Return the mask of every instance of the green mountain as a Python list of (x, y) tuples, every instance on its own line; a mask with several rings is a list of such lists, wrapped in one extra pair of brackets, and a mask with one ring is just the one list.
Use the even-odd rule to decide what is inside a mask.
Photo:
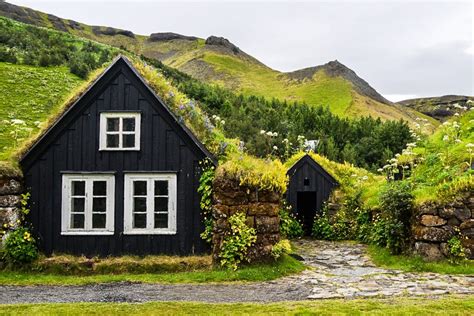
[[(166, 65), (170, 66), (203, 81), (220, 85), (245, 94), (260, 95), (269, 99), (274, 98), (291, 101), (302, 101), (312, 105), (328, 105), (332, 112), (341, 116), (350, 117), (368, 115), (385, 119), (403, 119), (413, 123), (417, 117), (427, 117), (413, 109), (389, 102), (352, 70), (337, 61), (332, 61), (323, 65), (285, 73), (272, 69), (248, 54), (224, 38), (211, 36), (206, 39), (172, 33), (154, 33), (147, 36), (135, 34), (131, 31), (101, 26), (92, 26), (4, 2), (0, 2), (0, 15), (33, 25), (51, 28), (90, 39), (162, 61)], [(435, 120), (431, 120), (434, 125), (438, 124)]]

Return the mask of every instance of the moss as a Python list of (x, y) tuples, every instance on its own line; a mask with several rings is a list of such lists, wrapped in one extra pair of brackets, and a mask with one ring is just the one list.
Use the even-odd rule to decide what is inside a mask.
[(216, 171), (216, 178), (222, 177), (235, 179), (239, 181), (241, 185), (259, 188), (263, 190), (273, 190), (282, 193), (286, 191), (287, 181), (286, 170), (282, 163), (277, 159), (273, 160), (269, 159), (259, 159), (244, 153), (236, 153), (238, 152), (229, 154), (226, 158), (227, 160), (218, 167)]

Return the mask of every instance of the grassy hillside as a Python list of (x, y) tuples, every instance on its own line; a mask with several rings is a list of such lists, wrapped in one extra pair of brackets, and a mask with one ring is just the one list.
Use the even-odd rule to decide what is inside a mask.
[[(341, 64), (341, 68), (334, 73), (329, 69), (328, 64), (315, 67), (315, 71), (301, 79), (295, 79), (295, 74), (306, 73), (307, 69), (291, 73), (284, 73), (271, 69), (222, 38), (216, 38), (212, 41), (196, 38), (161, 33), (155, 36), (136, 35), (129, 31), (105, 27), (92, 26), (46, 14), (38, 11), (0, 2), (0, 14), (30, 24), (56, 29), (117, 47), (125, 48), (132, 52), (160, 60), (164, 63), (205, 82), (218, 84), (235, 91), (272, 98), (306, 102), (311, 105), (319, 105), (328, 106), (335, 114), (346, 117), (370, 115), (384, 119), (404, 119), (413, 124), (417, 117), (426, 117), (414, 110), (389, 103), (365, 82), (354, 74), (354, 80), (350, 80), (342, 74), (346, 67)], [(433, 126), (437, 124), (436, 120), (431, 120)]]
[(76, 76), (70, 73), (66, 67), (37, 67), (22, 65), (17, 65), (6, 63), (0, 63), (0, 115), (0, 161), (10, 159), (12, 153), (22, 141), (38, 132), (41, 125), (51, 114), (57, 111), (60, 105), (70, 93), (74, 89), (83, 81)]
[[(420, 204), (429, 201), (437, 202), (450, 201), (457, 198), (459, 193), (474, 189), (474, 172), (472, 168), (474, 161), (474, 110), (469, 110), (458, 116), (454, 117), (439, 127), (433, 135), (421, 139), (404, 150), (401, 155), (396, 155), (384, 168), (380, 170), (382, 174), (392, 175), (393, 166), (401, 170), (403, 181), (407, 182), (413, 191), (416, 203)], [(381, 191), (389, 184), (384, 180), (371, 188), (372, 194), (366, 202), (371, 207), (379, 204), (378, 198)]]

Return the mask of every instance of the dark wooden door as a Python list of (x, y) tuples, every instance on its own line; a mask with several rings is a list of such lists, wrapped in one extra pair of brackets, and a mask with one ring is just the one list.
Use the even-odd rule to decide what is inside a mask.
[(317, 191), (308, 191), (304, 192), (297, 192), (297, 214), (298, 218), (303, 225), (304, 230), (307, 235), (311, 234), (311, 231), (314, 219), (317, 209)]

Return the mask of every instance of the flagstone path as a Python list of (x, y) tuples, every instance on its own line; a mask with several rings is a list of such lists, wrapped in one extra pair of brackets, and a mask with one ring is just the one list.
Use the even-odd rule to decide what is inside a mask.
[(118, 283), (76, 286), (0, 286), (0, 304), (52, 302), (133, 302), (156, 301), (192, 301), (215, 302), (267, 302), (296, 300), (341, 298), (390, 297), (403, 295), (410, 296), (438, 296), (446, 294), (474, 294), (474, 276), (443, 275), (432, 273), (411, 273), (379, 268), (374, 265), (366, 254), (366, 246), (348, 242), (334, 242), (307, 240), (295, 241), (299, 254), (311, 268), (299, 274), (268, 282), (221, 284), (147, 284), (122, 282)]

